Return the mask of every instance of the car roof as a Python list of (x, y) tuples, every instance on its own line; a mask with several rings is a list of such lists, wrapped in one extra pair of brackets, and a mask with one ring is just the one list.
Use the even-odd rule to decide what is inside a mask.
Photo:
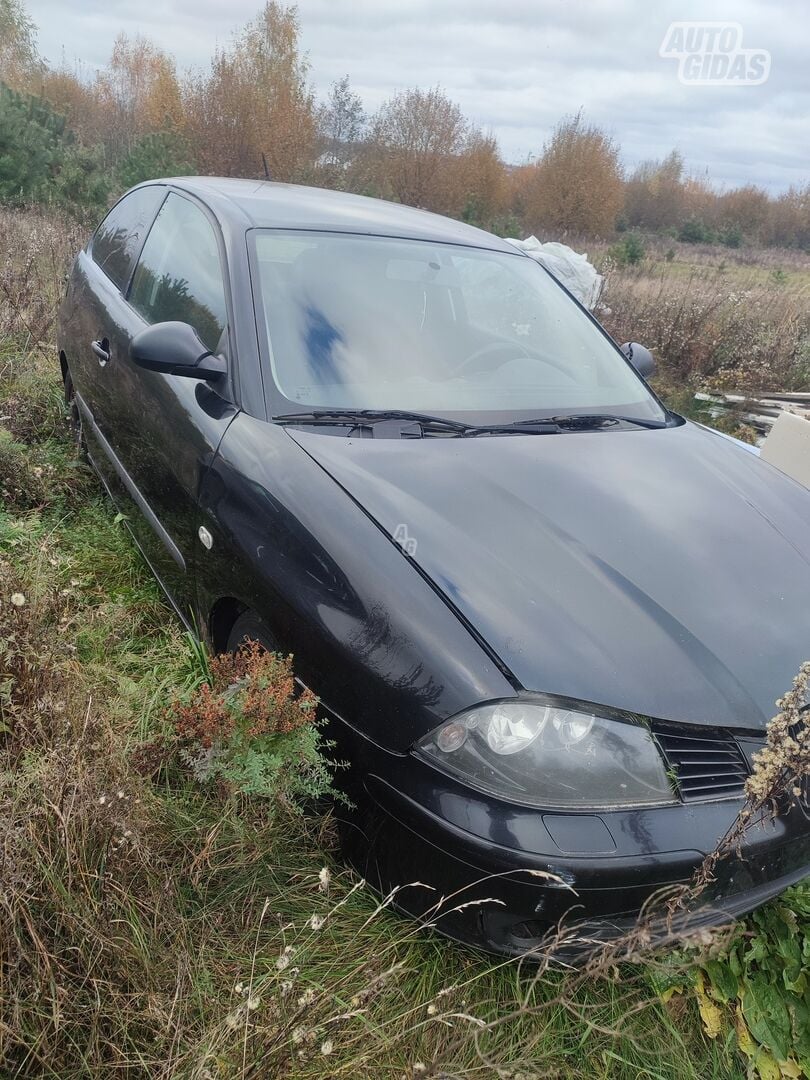
[(171, 185), (197, 196), (220, 218), (230, 218), (233, 225), (241, 219), (245, 228), (274, 228), (345, 232), (418, 239), (498, 250), (519, 254), (515, 247), (490, 233), (447, 217), (400, 204), (353, 194), (300, 185), (244, 179), (199, 176), (168, 178), (156, 182)]

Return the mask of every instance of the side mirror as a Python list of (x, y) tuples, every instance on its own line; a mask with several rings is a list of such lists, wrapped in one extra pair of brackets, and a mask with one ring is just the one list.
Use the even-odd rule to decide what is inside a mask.
[(176, 321), (169, 321), (154, 324), (141, 331), (131, 340), (129, 354), (132, 362), (147, 370), (206, 380), (219, 377), (226, 373), (226, 365), (223, 359), (212, 354), (199, 338), (195, 330), (187, 323)]
[(634, 342), (629, 342), (620, 346), (621, 350), (637, 371), (643, 378), (647, 379), (655, 373), (656, 365), (655, 360), (652, 354), (646, 347)]

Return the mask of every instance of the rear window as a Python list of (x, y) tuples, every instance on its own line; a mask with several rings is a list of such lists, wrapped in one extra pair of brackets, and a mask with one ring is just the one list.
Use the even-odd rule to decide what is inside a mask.
[(95, 262), (120, 290), (124, 291), (129, 281), (145, 235), (165, 194), (165, 187), (152, 186), (135, 190), (122, 198), (112, 209), (98, 228), (91, 242), (90, 254)]

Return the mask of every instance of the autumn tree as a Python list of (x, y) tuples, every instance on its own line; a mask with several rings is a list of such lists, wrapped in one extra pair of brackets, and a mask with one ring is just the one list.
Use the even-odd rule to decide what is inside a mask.
[(361, 99), (351, 88), (349, 76), (346, 75), (332, 84), (327, 100), (317, 111), (317, 130), (322, 149), (322, 157), (327, 165), (342, 167), (350, 162), (355, 148), (362, 138), (366, 121), (366, 116)]
[(508, 202), (508, 188), (506, 170), (494, 135), (471, 129), (460, 153), (448, 163), (449, 179), (449, 195), (451, 211), (470, 223), (483, 227), (490, 227), (502, 217), (506, 210)]
[(21, 0), (0, 0), (0, 79), (15, 90), (29, 90), (31, 81), (42, 67), (36, 47), (36, 38), (34, 25), (28, 17)]
[(763, 233), (767, 222), (770, 202), (768, 195), (763, 189), (753, 185), (745, 185), (719, 195), (717, 201), (717, 219), (719, 228), (727, 233), (732, 230), (749, 239), (759, 239)]
[(642, 162), (634, 171), (625, 184), (625, 203), (624, 216), (629, 226), (653, 229), (661, 229), (676, 225), (683, 218), (684, 191), (683, 186), (684, 161), (678, 150), (674, 150), (662, 160)]
[(618, 147), (610, 137), (597, 127), (585, 123), (581, 112), (559, 123), (538, 161), (522, 170), (519, 180), (519, 199), (527, 231), (564, 236), (602, 237), (613, 233), (623, 201), (623, 186)]
[(368, 147), (370, 173), (379, 192), (400, 202), (447, 213), (453, 203), (452, 162), (464, 149), (468, 133), (468, 126), (459, 107), (448, 99), (441, 89), (437, 87), (428, 90), (412, 89), (396, 94), (384, 103), (372, 119)]
[(683, 184), (683, 214), (678, 233), (679, 238), (687, 241), (713, 243), (716, 239), (717, 209), (717, 195), (707, 175), (686, 177)]
[(104, 141), (116, 158), (125, 155), (140, 137), (152, 132), (178, 130), (183, 124), (182, 102), (173, 60), (153, 43), (140, 35), (132, 39), (121, 33), (115, 41), (109, 65), (98, 76), (97, 93), (107, 120)]
[(81, 72), (62, 66), (55, 68), (46, 68), (41, 71), (36, 82), (36, 93), (56, 111), (65, 117), (66, 123), (82, 142), (91, 145), (101, 142), (108, 123), (108, 118), (94, 82), (82, 77)]
[(315, 114), (313, 98), (308, 82), (308, 63), (299, 50), (300, 31), (297, 10), (272, 0), (241, 32), (230, 47), (216, 52), (209, 73), (192, 79), (187, 88), (188, 129), (192, 140), (192, 149), (203, 172), (237, 176), (262, 176), (265, 161), (272, 179), (288, 181), (300, 178), (312, 164), (315, 136)]
[(792, 187), (771, 202), (765, 232), (767, 242), (780, 246), (795, 247), (810, 251), (810, 183), (801, 188)]

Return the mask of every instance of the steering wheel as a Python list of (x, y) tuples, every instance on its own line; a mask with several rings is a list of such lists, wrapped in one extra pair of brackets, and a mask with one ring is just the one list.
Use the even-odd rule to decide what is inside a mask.
[[(547, 356), (537, 354), (516, 342), (499, 341), (489, 343), (477, 349), (451, 370), (449, 377), (453, 378), (461, 374), (478, 359), (492, 352), (504, 352), (508, 350), (509, 354), (508, 359), (514, 359), (521, 354), (528, 359), (534, 359), (559, 371), (570, 381), (576, 383), (576, 379), (572, 375), (570, 369), (558, 361)], [(515, 351), (520, 349), (520, 353)]]
[(467, 357), (450, 372), (450, 377), (454, 377), (461, 374), (478, 359), (492, 352), (504, 352), (508, 350), (511, 354), (509, 359), (514, 359), (516, 355), (516, 350), (521, 350), (523, 356), (530, 358), (530, 354), (521, 344), (502, 341), (489, 343), (477, 349)]

